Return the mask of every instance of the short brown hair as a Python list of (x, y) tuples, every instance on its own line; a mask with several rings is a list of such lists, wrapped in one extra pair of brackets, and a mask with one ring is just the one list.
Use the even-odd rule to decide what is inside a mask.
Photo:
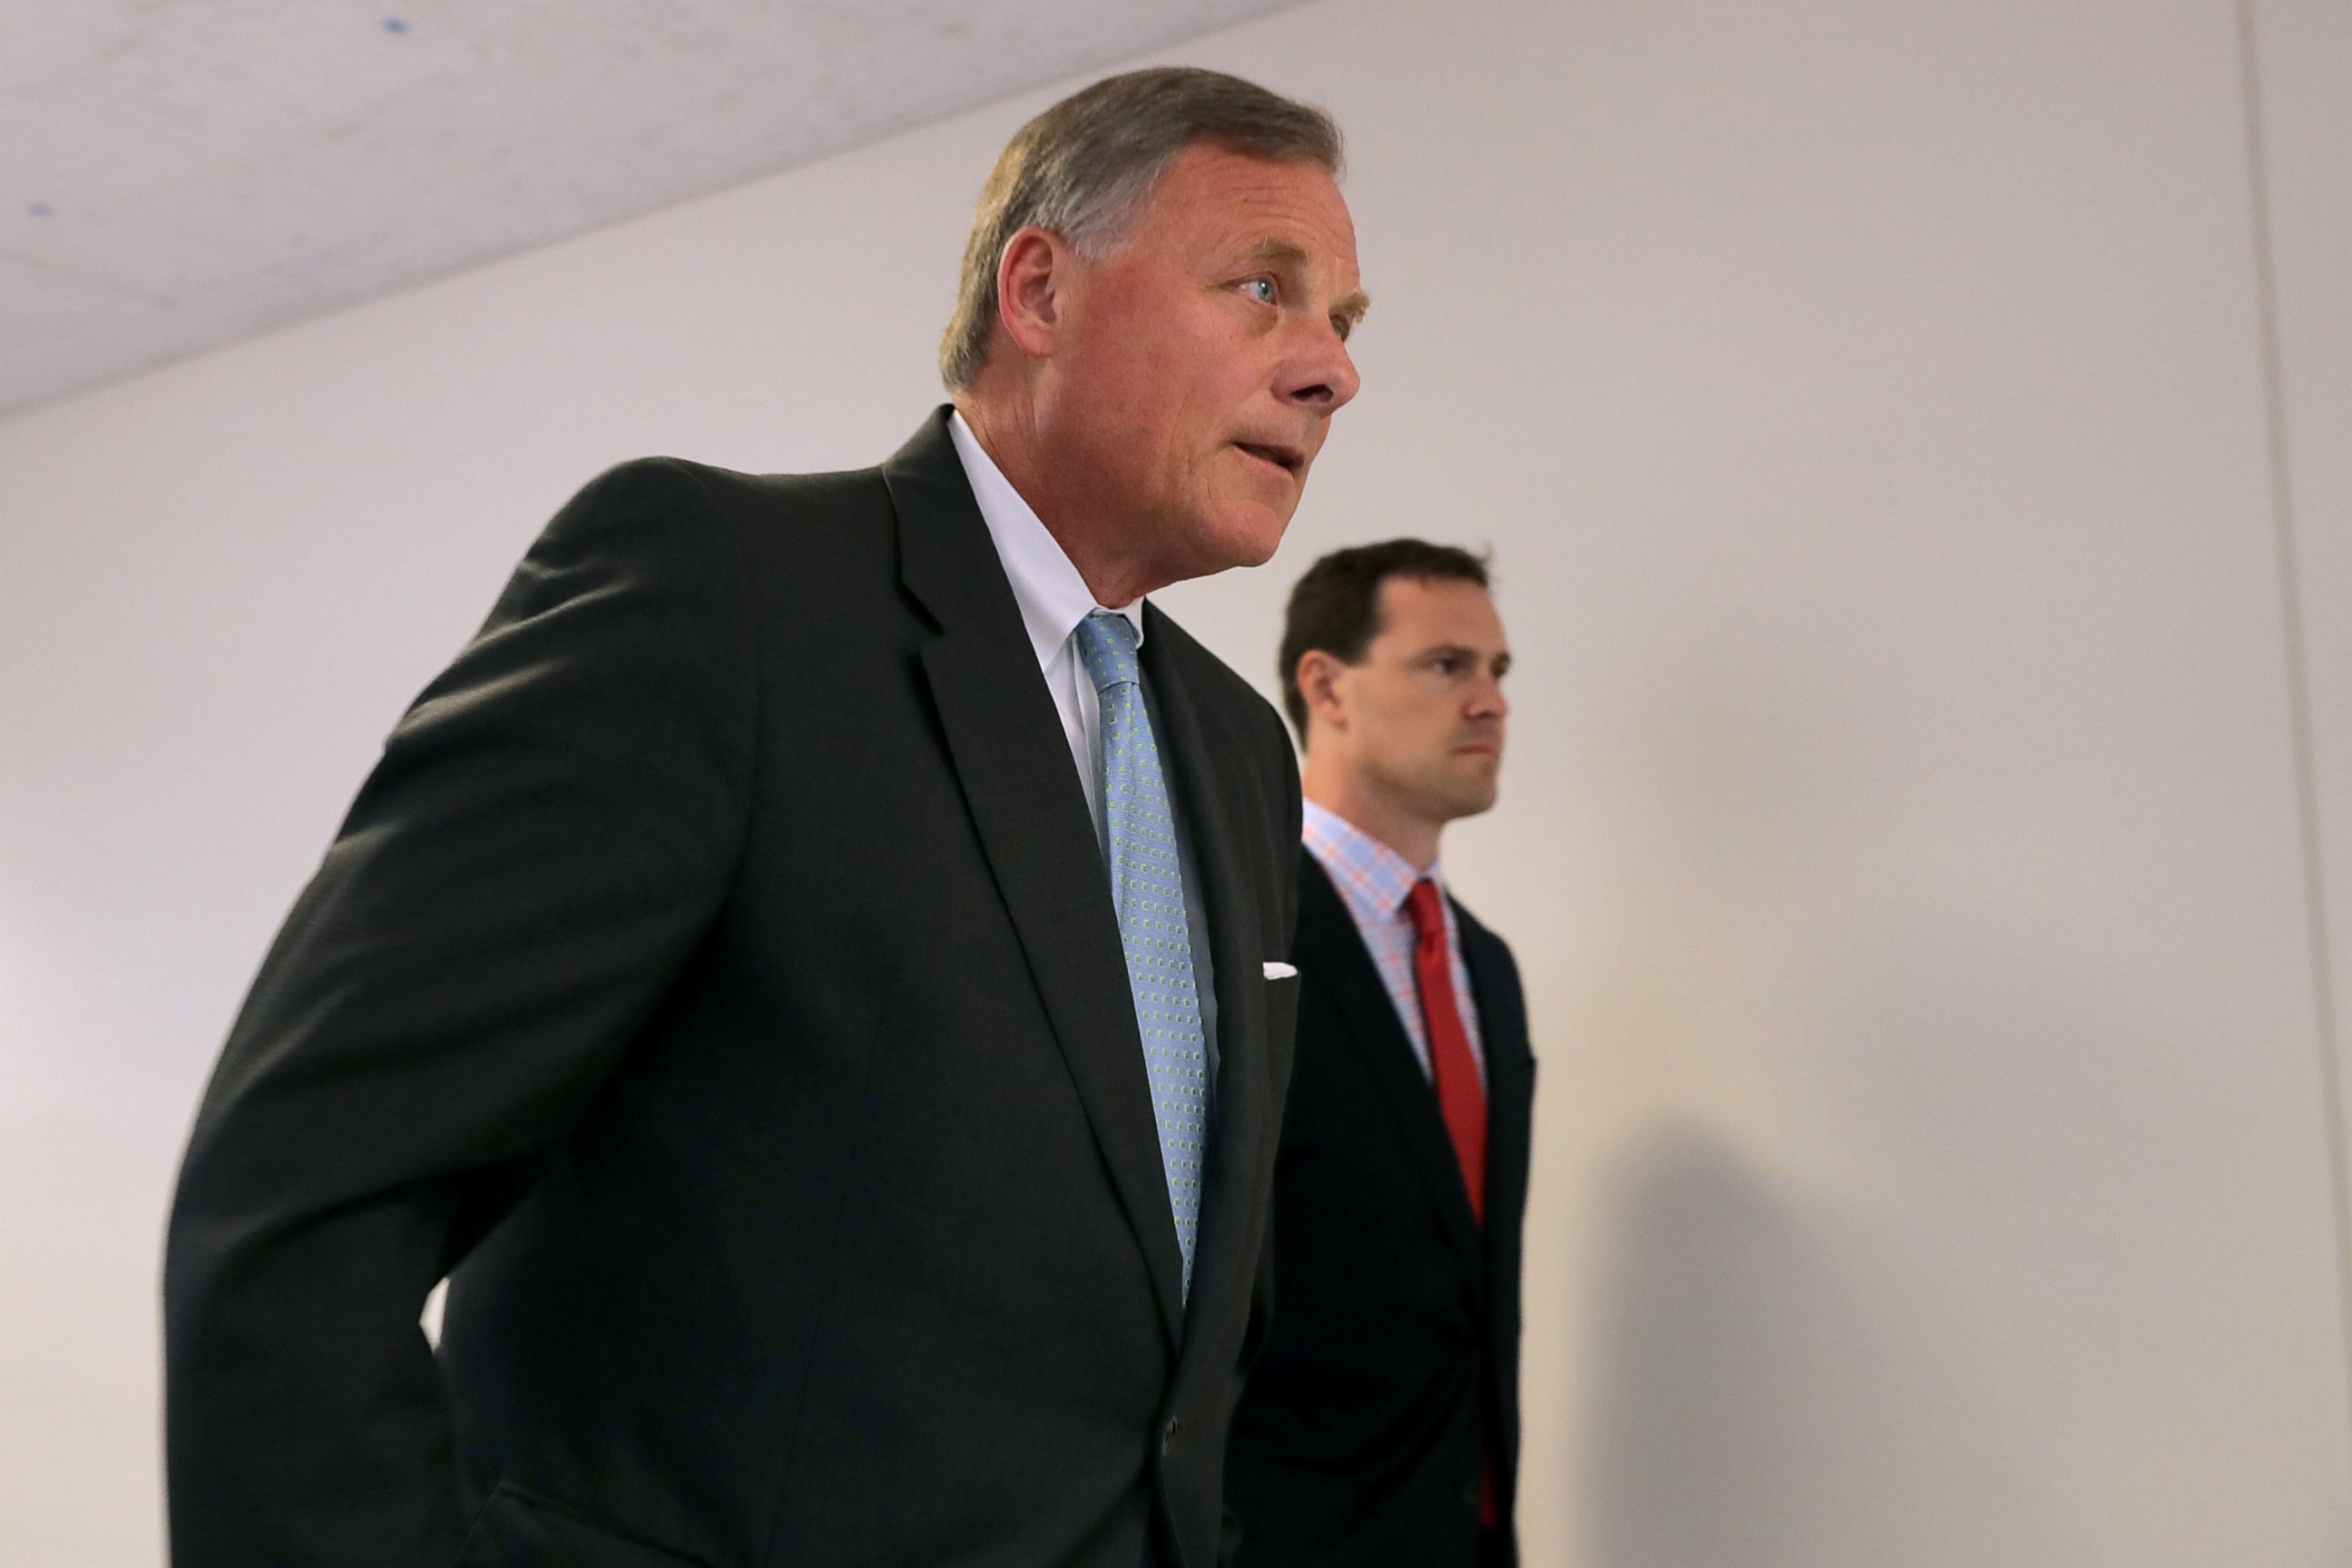
[(1191, 145), (1205, 142), (1239, 154), (1268, 161), (1312, 163), (1337, 179), (1343, 164), (1340, 133), (1328, 113), (1224, 73), (1192, 68), (1158, 68), (1110, 77), (1055, 103), (1024, 125), (1003, 151), (982, 189), (963, 260), (958, 300), (940, 347), (941, 379), (951, 391), (967, 387), (985, 362), (997, 313), (997, 265), (1012, 236), (1032, 225), (1054, 231), (1091, 259), (1116, 243), (1161, 173)]
[(1410, 537), (1335, 551), (1316, 561), (1294, 585), (1288, 602), (1279, 655), (1279, 673), (1286, 712), (1303, 744), (1307, 738), (1307, 712), (1297, 675), (1299, 661), (1307, 651), (1323, 651), (1350, 666), (1361, 662), (1370, 643), (1381, 632), (1380, 589), (1391, 578), (1468, 582), (1484, 590), (1490, 586), (1486, 559), (1459, 548)]

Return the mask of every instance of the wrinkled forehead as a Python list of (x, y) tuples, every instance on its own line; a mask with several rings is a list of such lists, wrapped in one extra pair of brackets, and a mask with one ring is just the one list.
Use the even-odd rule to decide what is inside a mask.
[(1174, 225), (1215, 231), (1230, 244), (1286, 243), (1306, 253), (1354, 262), (1355, 239), (1352, 217), (1335, 179), (1314, 161), (1265, 159), (1234, 152), (1212, 142), (1195, 142), (1162, 169), (1144, 195), (1133, 222), (1136, 227)]

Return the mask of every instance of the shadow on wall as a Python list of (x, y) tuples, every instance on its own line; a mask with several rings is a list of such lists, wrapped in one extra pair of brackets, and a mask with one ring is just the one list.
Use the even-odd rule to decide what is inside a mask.
[(1996, 1449), (2002, 1426), (1969, 1390), (1967, 1358), (1918, 1326), (1936, 1320), (1853, 1260), (1855, 1237), (1839, 1235), (1835, 1216), (1807, 1210), (1713, 1132), (1686, 1124), (1664, 1127), (1643, 1139), (1619, 1186), (1595, 1345), (1596, 1394), (1586, 1422), (1587, 1563), (1598, 1568), (2007, 1568), (2062, 1560), (2048, 1502), (2032, 1484), (2027, 1434)]

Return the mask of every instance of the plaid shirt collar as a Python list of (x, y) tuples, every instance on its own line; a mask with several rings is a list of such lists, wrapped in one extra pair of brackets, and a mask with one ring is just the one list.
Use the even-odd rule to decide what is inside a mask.
[(1414, 884), (1425, 876), (1436, 885), (1444, 908), (1447, 891), (1440, 864), (1433, 861), (1425, 873), (1416, 870), (1405, 858), (1335, 813), (1308, 799), (1303, 805), (1302, 841), (1333, 876), (1335, 882), (1361, 921), (1367, 913), (1378, 921), (1393, 921), (1402, 916), (1406, 900)]

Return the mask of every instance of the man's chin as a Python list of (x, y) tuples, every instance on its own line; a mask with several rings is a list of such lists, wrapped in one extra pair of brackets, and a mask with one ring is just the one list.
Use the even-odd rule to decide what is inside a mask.
[(1278, 549), (1296, 510), (1296, 491), (1278, 507), (1254, 503), (1242, 507), (1222, 532), (1232, 565), (1256, 566), (1270, 561)]
[(1459, 781), (1449, 803), (1452, 818), (1456, 819), (1484, 814), (1494, 806), (1498, 797), (1498, 782), (1491, 772), (1483, 777)]
[(1233, 510), (1202, 525), (1195, 533), (1190, 577), (1202, 577), (1235, 568), (1255, 567), (1266, 563), (1276, 554), (1291, 517), (1288, 509), (1278, 512), (1255, 506)]

